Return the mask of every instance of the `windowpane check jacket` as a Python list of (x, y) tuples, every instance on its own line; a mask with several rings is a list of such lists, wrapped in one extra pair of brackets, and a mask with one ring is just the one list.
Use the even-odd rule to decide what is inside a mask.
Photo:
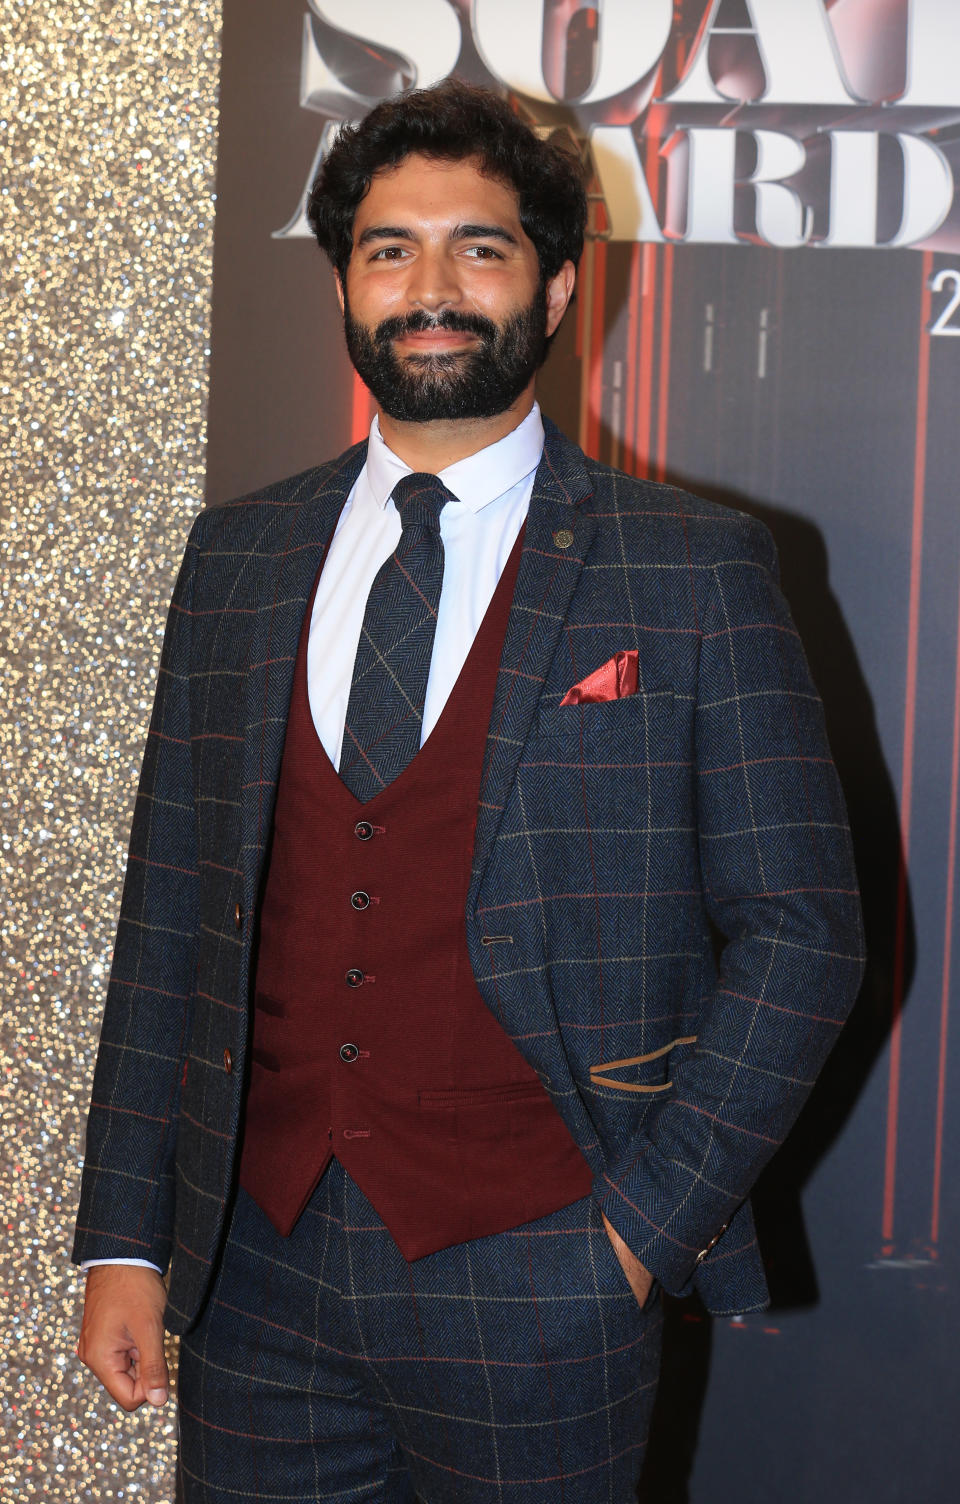
[[(548, 422), (490, 718), (466, 920), (472, 966), (483, 998), (541, 1078), (594, 1171), (593, 1194), (615, 1228), (669, 1293), (698, 1289), (709, 1309), (722, 1314), (762, 1307), (767, 1295), (749, 1208), (749, 1188), (793, 1123), (856, 995), (862, 968), (862, 935), (846, 813), (801, 646), (780, 591), (770, 535), (754, 519), (590, 461)], [(192, 530), (169, 616), (139, 795), (91, 1108), (75, 1258), (143, 1257), (171, 1270), (167, 1324), (183, 1332), (202, 1307), (234, 1188), (256, 927), (299, 632), (317, 569), (366, 452), (360, 444), (333, 461), (199, 517)], [(570, 689), (610, 661), (636, 663), (636, 690), (611, 699), (562, 704)]]

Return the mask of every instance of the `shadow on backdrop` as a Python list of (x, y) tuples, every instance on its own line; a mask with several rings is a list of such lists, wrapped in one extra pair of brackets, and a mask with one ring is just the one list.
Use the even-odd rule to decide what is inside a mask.
[[(878, 736), (873, 705), (844, 617), (830, 587), (827, 550), (821, 532), (809, 519), (697, 480), (670, 475), (669, 483), (754, 516), (770, 529), (779, 552), (782, 582), (824, 707), (831, 748), (846, 797), (863, 904), (868, 963), (858, 1001), (793, 1130), (759, 1180), (752, 1197), (774, 1310), (801, 1309), (817, 1305), (819, 1293), (802, 1214), (802, 1191), (821, 1160), (842, 1131), (890, 1033), (896, 977), (897, 911), (902, 855), (897, 799)], [(690, 1479), (708, 1381), (713, 1324), (697, 1300), (668, 1301), (662, 1373), (640, 1493), (641, 1504), (688, 1504)], [(915, 943), (910, 896), (907, 888), (900, 993), (906, 999), (915, 963)]]

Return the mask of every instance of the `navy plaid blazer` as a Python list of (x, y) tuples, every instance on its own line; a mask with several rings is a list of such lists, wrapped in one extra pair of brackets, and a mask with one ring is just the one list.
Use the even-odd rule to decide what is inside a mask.
[[(755, 1178), (790, 1128), (855, 998), (862, 967), (862, 936), (848, 825), (817, 698), (778, 580), (772, 539), (754, 519), (590, 461), (550, 424), (536, 477), (488, 733), (466, 926), (472, 964), (483, 999), (540, 1076), (594, 1171), (594, 1194), (610, 1221), (669, 1293), (699, 1292), (717, 1314), (760, 1308), (767, 1295), (747, 1198)], [(198, 517), (191, 533), (169, 617), (139, 794), (90, 1114), (75, 1259), (141, 1256), (171, 1269), (167, 1321), (173, 1331), (188, 1329), (204, 1302), (233, 1188), (250, 1010), (251, 957), (298, 640), (307, 600), (338, 516), (366, 456), (360, 444), (333, 461)], [(569, 688), (623, 649), (637, 652), (638, 692), (602, 703), (560, 704)]]

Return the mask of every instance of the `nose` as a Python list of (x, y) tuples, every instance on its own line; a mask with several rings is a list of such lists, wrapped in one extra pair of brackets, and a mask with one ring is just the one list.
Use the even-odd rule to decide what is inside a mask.
[(416, 260), (407, 285), (407, 296), (410, 303), (431, 312), (438, 312), (461, 301), (462, 294), (456, 277), (454, 259), (441, 247), (423, 247)]

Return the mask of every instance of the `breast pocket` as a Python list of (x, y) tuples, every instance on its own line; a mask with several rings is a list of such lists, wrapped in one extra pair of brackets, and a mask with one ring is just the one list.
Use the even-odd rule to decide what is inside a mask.
[(665, 750), (674, 740), (674, 695), (672, 687), (665, 686), (601, 702), (553, 706), (540, 712), (537, 735), (562, 741), (567, 745), (579, 744), (598, 753), (635, 755), (638, 744), (649, 754)]
[(588, 822), (599, 827), (635, 831), (648, 825), (654, 810), (675, 799), (677, 776), (687, 777), (678, 739), (672, 687), (662, 687), (608, 701), (550, 708), (541, 714), (537, 732), (538, 754), (546, 765), (553, 761), (557, 779), (573, 784)]

